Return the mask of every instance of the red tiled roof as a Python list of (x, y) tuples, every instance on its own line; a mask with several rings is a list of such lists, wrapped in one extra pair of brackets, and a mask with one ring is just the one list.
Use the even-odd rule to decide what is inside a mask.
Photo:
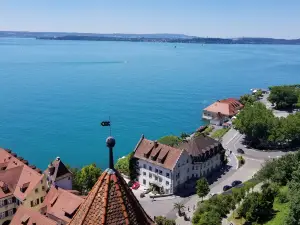
[(68, 222), (71, 220), (70, 216), (74, 215), (75, 211), (79, 208), (80, 204), (85, 200), (79, 196), (75, 195), (68, 191), (60, 188), (57, 188), (53, 186), (52, 185), (49, 191), (44, 200), (42, 208), (42, 212), (53, 216), (66, 222)]
[[(0, 164), (5, 164), (6, 168), (0, 171), (0, 180), (8, 184), (11, 184), (14, 196), (21, 200), (25, 199), (29, 193), (31, 193), (37, 184), (43, 179), (44, 175), (37, 172), (37, 170), (30, 168), (28, 165), (24, 164), (24, 160), (21, 160), (15, 157), (16, 153), (10, 153), (4, 149), (0, 148)], [(22, 187), (27, 187), (26, 191), (24, 193), (19, 189)]]
[(135, 157), (141, 159), (168, 169), (173, 170), (182, 152), (182, 150), (154, 141), (153, 141), (146, 139), (142, 136), (135, 150), (134, 158)]
[(30, 208), (27, 208), (21, 205), (18, 209), (11, 222), (10, 221), (10, 225), (22, 225), (26, 224), (27, 225), (56, 225), (57, 223), (41, 214), (37, 211), (34, 210)]
[(118, 171), (110, 169), (106, 169), (102, 174), (86, 198), (69, 224), (70, 225), (154, 225), (154, 223), (144, 210)]
[(240, 110), (243, 106), (240, 102), (233, 98), (227, 98), (229, 99), (224, 99), (216, 102), (212, 104), (204, 109), (206, 111), (217, 113), (228, 116), (232, 116), (237, 114), (238, 110)]

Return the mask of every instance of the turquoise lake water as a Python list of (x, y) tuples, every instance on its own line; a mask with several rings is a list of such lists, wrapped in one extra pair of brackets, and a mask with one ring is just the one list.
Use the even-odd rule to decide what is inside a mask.
[(100, 126), (100, 122), (111, 117), (112, 123), (112, 133), (116, 140), (115, 155), (116, 159), (132, 151), (142, 134), (147, 138), (154, 139), (170, 134), (178, 135), (182, 132), (191, 132), (202, 124), (201, 113), (203, 108), (216, 100), (229, 97), (238, 97), (254, 87), (267, 87), (271, 85), (300, 83), (300, 46), (242, 45), (214, 45), (178, 44), (174, 49), (174, 44), (158, 43), (102, 42), (67, 41), (52, 41), (28, 39), (0, 39), (0, 146), (11, 149), (43, 170), (51, 160), (58, 156), (66, 163), (76, 166), (80, 166), (94, 162), (104, 169), (108, 164), (108, 151), (105, 146), (105, 140), (109, 133), (109, 128)]

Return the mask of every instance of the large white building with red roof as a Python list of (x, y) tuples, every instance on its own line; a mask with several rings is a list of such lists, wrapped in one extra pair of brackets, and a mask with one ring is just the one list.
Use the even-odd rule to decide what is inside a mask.
[(171, 194), (176, 192), (185, 186), (190, 181), (195, 181), (201, 177), (205, 177), (209, 175), (214, 171), (220, 168), (222, 164), (222, 158), (224, 154), (224, 149), (220, 143), (209, 137), (202, 135), (198, 135), (182, 143), (177, 147), (170, 147), (170, 146), (146, 139), (142, 136), (137, 145), (134, 151), (134, 157), (138, 159), (139, 174), (138, 179), (140, 184), (146, 188), (154, 187), (158, 190), (165, 194)]
[(233, 98), (227, 98), (229, 99), (225, 99), (217, 101), (204, 109), (203, 112), (202, 118), (205, 119), (210, 120), (210, 123), (216, 125), (221, 125), (232, 117), (236, 115), (243, 106), (239, 101)]

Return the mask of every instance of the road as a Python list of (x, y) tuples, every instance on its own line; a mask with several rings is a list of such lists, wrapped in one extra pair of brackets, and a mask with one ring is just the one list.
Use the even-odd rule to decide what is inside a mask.
[(241, 134), (236, 130), (232, 128), (223, 138), (224, 148), (230, 149), (235, 155), (242, 155), (237, 152), (238, 147), (246, 152), (243, 155), (244, 158), (247, 159), (257, 160), (263, 162), (269, 159), (273, 158), (277, 158), (282, 156), (286, 154), (288, 152), (276, 151), (267, 151), (257, 150), (250, 148), (246, 147), (243, 143), (245, 136)]

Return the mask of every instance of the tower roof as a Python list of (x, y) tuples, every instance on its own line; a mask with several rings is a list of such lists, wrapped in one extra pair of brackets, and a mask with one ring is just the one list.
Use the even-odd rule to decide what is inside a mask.
[(82, 204), (69, 224), (70, 225), (154, 225), (154, 223), (150, 217), (146, 213), (118, 171), (110, 168), (104, 171)]

